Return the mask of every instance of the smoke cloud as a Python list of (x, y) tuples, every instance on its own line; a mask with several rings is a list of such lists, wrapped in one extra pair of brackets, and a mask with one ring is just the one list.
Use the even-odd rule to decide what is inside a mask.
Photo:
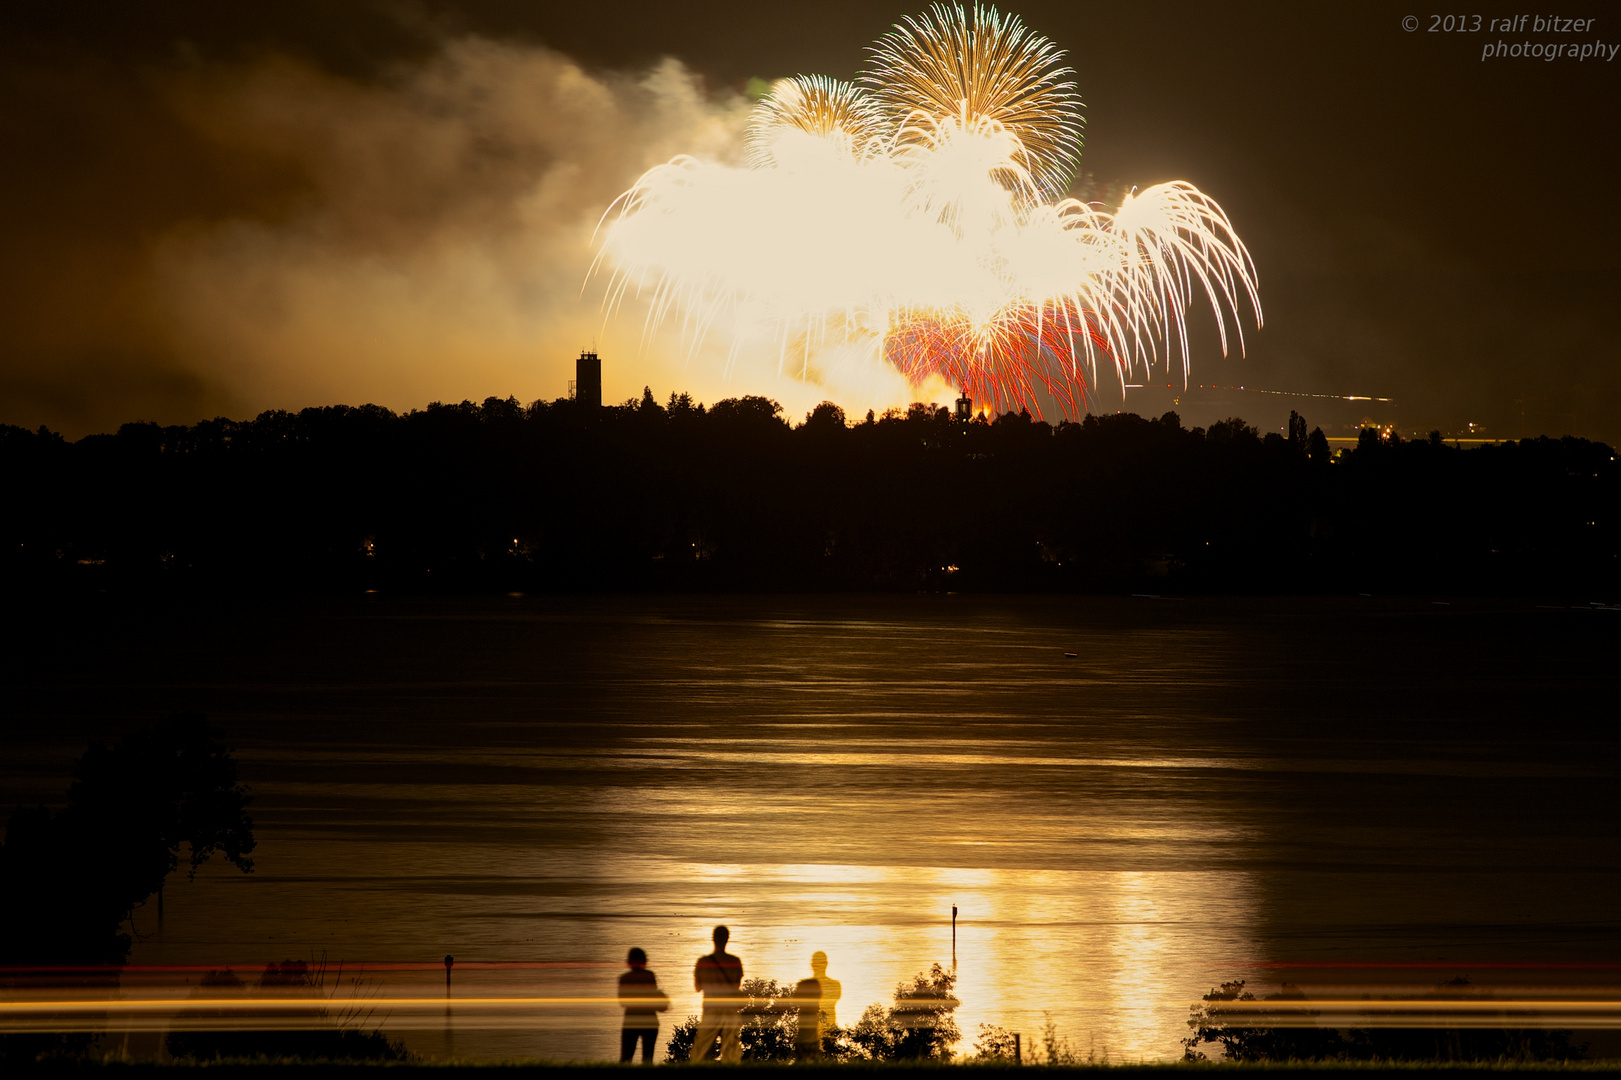
[[(131, 165), (128, 176), (102, 176), (85, 200), (116, 190), (145, 209), (117, 214), (122, 239), (108, 240), (92, 220), (60, 220), (36, 238), (36, 248), (72, 251), (32, 305), (13, 297), (12, 363), (0, 385), (0, 421), (55, 426), (76, 435), (138, 418), (187, 423), (211, 414), (251, 415), (263, 409), (372, 401), (400, 410), (434, 401), (514, 395), (523, 400), (562, 397), (579, 348), (594, 346), (605, 356), (604, 399), (688, 389), (705, 400), (762, 392), (804, 411), (829, 393), (776, 370), (777, 359), (726, 358), (719, 340), (692, 356), (673, 331), (644, 336), (643, 308), (633, 296), (609, 320), (601, 307), (607, 278), (588, 278), (595, 251), (593, 235), (605, 210), (644, 170), (681, 152), (719, 161), (739, 161), (749, 102), (736, 92), (708, 93), (697, 76), (672, 59), (638, 73), (596, 73), (547, 48), (470, 36), (447, 40), (426, 60), (398, 64), (382, 78), (357, 81), (275, 53), (232, 63), (187, 61), (140, 73), (121, 89), (135, 99), (121, 125), (74, 103), (74, 94), (103, 98), (120, 90), (117, 73), (51, 85), (40, 75), (31, 90), (55, 101), (61, 128), (99, 145), (84, 154)], [(905, 399), (898, 375), (891, 385), (867, 386), (874, 399), (844, 405), (881, 408)]]

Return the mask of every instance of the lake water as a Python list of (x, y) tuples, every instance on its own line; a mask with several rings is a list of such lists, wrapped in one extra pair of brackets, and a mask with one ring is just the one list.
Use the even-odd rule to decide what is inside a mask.
[[(442, 956), (454, 953), (456, 994), (496, 992), (588, 999), (609, 993), (627, 947), (643, 946), (673, 1002), (664, 1030), (696, 1008), (689, 969), (722, 922), (749, 974), (795, 981), (820, 949), (843, 986), (842, 1023), (930, 964), (953, 965), (952, 905), (964, 1051), (982, 1021), (1033, 1036), (1049, 1018), (1072, 1044), (1118, 1060), (1177, 1058), (1189, 1005), (1216, 982), (1422, 987), (1462, 974), (1491, 985), (1607, 986), (1621, 980), (1621, 730), (1616, 695), (1621, 613), (1518, 601), (1440, 604), (1415, 599), (925, 598), (561, 598), (282, 600), (149, 608), (92, 603), (17, 613), (33, 630), (5, 666), (4, 800), (62, 802), (69, 766), (89, 736), (109, 737), (178, 707), (201, 711), (226, 730), (256, 797), (257, 869), (250, 877), (216, 866), (168, 888), (163, 926), (150, 906), (138, 914), (133, 964), (255, 967), (280, 958), (326, 956), (378, 992), (443, 992)], [(589, 1001), (553, 1006), (514, 1029), (491, 1022), (388, 1021), (412, 1048), (430, 1056), (606, 1058), (617, 1054), (617, 1008)]]

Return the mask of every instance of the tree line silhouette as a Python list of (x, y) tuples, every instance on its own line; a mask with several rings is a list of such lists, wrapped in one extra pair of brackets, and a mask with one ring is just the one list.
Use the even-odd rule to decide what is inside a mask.
[(751, 395), (704, 406), (682, 393), (661, 404), (646, 390), (640, 400), (601, 408), (497, 398), (396, 413), (374, 405), (267, 412), (248, 422), (215, 419), (187, 427), (137, 423), (71, 443), (50, 432), (0, 426), (0, 464), (10, 488), (0, 573), (12, 588), (281, 585), (318, 590), (888, 590), (1544, 593), (1611, 601), (1621, 580), (1620, 474), (1610, 446), (1575, 438), (1537, 438), (1461, 450), (1438, 436), (1411, 441), (1370, 431), (1340, 453), (1295, 415), (1286, 434), (1260, 432), (1236, 418), (1189, 430), (1175, 416), (1098, 415), (1053, 426), (1020, 413), (966, 422), (926, 403), (853, 420), (827, 402), (792, 424), (775, 401)]

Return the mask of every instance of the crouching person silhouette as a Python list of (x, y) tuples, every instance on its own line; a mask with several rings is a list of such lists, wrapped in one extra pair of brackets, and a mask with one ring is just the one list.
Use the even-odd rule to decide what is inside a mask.
[(794, 989), (792, 1001), (797, 1010), (797, 1023), (794, 1050), (796, 1063), (807, 1063), (818, 1058), (822, 1054), (821, 1013), (822, 986), (815, 977), (799, 980)]
[(691, 1054), (692, 1062), (707, 1062), (716, 1038), (720, 1040), (720, 1061), (734, 1063), (741, 1060), (740, 1032), (741, 1026), (741, 1009), (746, 1001), (740, 990), (743, 977), (743, 967), (739, 958), (726, 952), (725, 947), (729, 939), (729, 929), (718, 925), (713, 932), (715, 947), (713, 953), (700, 957), (694, 968), (694, 988), (704, 995), (703, 1012), (697, 1028)]
[(627, 956), (628, 970), (619, 977), (618, 996), (624, 1010), (620, 1063), (632, 1062), (638, 1040), (642, 1041), (642, 1063), (651, 1065), (658, 1031), (658, 1013), (668, 1009), (668, 999), (658, 987), (655, 973), (647, 969), (647, 956), (641, 948), (631, 948)]

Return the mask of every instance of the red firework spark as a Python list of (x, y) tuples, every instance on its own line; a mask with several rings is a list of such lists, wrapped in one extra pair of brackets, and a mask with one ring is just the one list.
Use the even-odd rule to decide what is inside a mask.
[(994, 413), (1029, 408), (1041, 419), (1040, 397), (1034, 392), (1039, 384), (1068, 418), (1077, 418), (1086, 412), (1087, 399), (1082, 371), (1088, 355), (1112, 358), (1106, 339), (1097, 329), (1095, 316), (1071, 304), (1041, 306), (1031, 305), (1001, 315), (989, 331), (977, 328), (965, 314), (937, 315), (914, 318), (885, 336), (883, 357), (900, 370), (914, 387), (936, 374)]

